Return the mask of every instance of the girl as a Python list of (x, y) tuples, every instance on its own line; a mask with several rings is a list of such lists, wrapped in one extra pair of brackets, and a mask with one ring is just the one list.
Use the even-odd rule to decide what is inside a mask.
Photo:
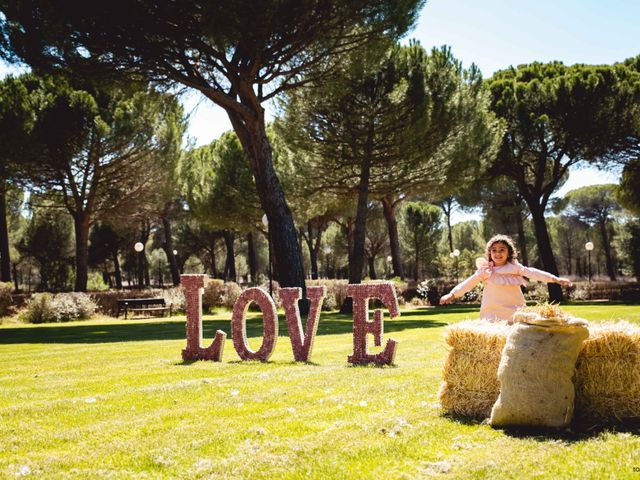
[(491, 321), (503, 320), (511, 324), (513, 315), (517, 309), (526, 305), (522, 291), (520, 287), (527, 283), (523, 277), (547, 283), (553, 282), (570, 287), (572, 283), (566, 278), (558, 277), (547, 272), (521, 265), (516, 259), (517, 253), (511, 238), (504, 235), (496, 235), (489, 240), (486, 247), (486, 260), (480, 257), (476, 262), (478, 269), (474, 274), (453, 288), (451, 292), (441, 297), (440, 304), (452, 303), (457, 298), (461, 297), (480, 282), (484, 280), (484, 287), (481, 304), (480, 317)]

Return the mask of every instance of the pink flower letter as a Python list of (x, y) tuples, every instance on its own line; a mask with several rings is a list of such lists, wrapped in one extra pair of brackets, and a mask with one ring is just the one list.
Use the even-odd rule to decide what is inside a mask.
[(368, 322), (369, 312), (369, 299), (378, 298), (388, 308), (392, 319), (400, 314), (395, 290), (390, 282), (372, 284), (350, 284), (347, 288), (347, 294), (353, 298), (354, 344), (354, 354), (348, 357), (348, 361), (355, 365), (361, 365), (371, 363), (382, 365), (393, 364), (397, 343), (394, 339), (390, 339), (381, 353), (377, 354), (369, 354), (367, 350), (367, 333), (373, 334), (376, 347), (382, 345), (383, 331), (383, 312), (379, 309), (374, 310), (374, 318), (373, 322)]
[[(272, 354), (275, 348), (278, 335), (278, 323), (277, 319), (276, 306), (271, 297), (263, 290), (256, 287), (245, 289), (234, 304), (232, 318), (232, 337), (234, 346), (238, 354), (242, 360), (256, 360), (267, 361)], [(251, 302), (257, 303), (263, 314), (263, 320), (264, 330), (263, 343), (258, 351), (253, 351), (249, 348), (246, 335), (246, 313)]]
[(226, 333), (220, 330), (217, 331), (214, 340), (210, 346), (206, 348), (201, 348), (202, 334), (202, 305), (201, 300), (204, 287), (205, 275), (181, 275), (181, 284), (184, 289), (186, 308), (186, 327), (187, 345), (186, 349), (182, 350), (182, 356), (183, 360), (204, 360), (221, 361), (226, 337)]
[(301, 362), (305, 362), (309, 361), (318, 325), (321, 308), (322, 303), (326, 294), (326, 286), (317, 286), (313, 287), (307, 287), (307, 296), (310, 301), (310, 309), (304, 334), (298, 305), (298, 301), (301, 297), (301, 288), (280, 288), (279, 293), (284, 309), (295, 360)]

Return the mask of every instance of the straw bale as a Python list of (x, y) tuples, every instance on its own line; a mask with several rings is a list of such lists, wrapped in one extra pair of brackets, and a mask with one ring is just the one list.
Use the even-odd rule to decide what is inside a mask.
[(483, 320), (473, 320), (458, 323), (447, 328), (445, 335), (445, 339), (450, 348), (445, 363), (443, 373), (444, 381), (441, 386), (439, 393), (441, 409), (446, 413), (481, 418), (485, 418), (489, 415), (492, 406), (499, 394), (499, 385), (497, 375), (497, 371), (509, 327), (505, 324), (488, 322)]
[(598, 324), (590, 329), (590, 336), (585, 342), (576, 367), (576, 416), (582, 421), (608, 422), (636, 418), (640, 418), (640, 327), (624, 322)]
[[(575, 381), (575, 415), (580, 421), (608, 422), (640, 417), (640, 327), (626, 322), (594, 324), (589, 325), (589, 338), (583, 342), (583, 347), (576, 364)], [(446, 329), (445, 338), (449, 348), (443, 371), (443, 382), (439, 392), (440, 405), (444, 413), (487, 419), (500, 392), (497, 371), (508, 332), (513, 328), (502, 323), (492, 323), (482, 320), (471, 320), (452, 325)]]

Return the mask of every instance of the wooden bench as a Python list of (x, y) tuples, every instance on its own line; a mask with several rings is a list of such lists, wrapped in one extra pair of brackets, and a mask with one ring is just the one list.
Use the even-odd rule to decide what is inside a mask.
[(117, 300), (117, 318), (123, 310), (124, 314), (124, 318), (127, 319), (130, 312), (132, 316), (146, 314), (149, 316), (158, 313), (163, 317), (166, 311), (170, 317), (172, 314), (172, 304), (167, 306), (164, 298), (137, 298), (133, 299), (123, 299)]

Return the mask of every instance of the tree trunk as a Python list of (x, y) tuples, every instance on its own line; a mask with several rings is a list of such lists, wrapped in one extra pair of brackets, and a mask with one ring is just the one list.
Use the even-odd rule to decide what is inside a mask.
[(377, 277), (375, 269), (375, 256), (370, 256), (372, 257), (368, 257), (368, 261), (369, 275), (370, 279), (374, 280), (378, 278)]
[(13, 279), (15, 288), (15, 292), (19, 292), (19, 282), (17, 268), (17, 263), (13, 263), (12, 265), (13, 273)]
[(180, 283), (180, 274), (176, 258), (173, 252), (174, 249), (173, 244), (171, 222), (166, 214), (162, 216), (162, 221), (164, 233), (164, 239), (163, 248), (167, 257), (172, 278), (172, 282), (174, 286), (178, 286)]
[(116, 285), (116, 288), (121, 289), (122, 289), (122, 277), (118, 256), (118, 252), (117, 248), (112, 252), (112, 256), (114, 265), (114, 273)]
[(313, 229), (312, 222), (309, 220), (307, 223), (307, 236), (305, 239), (308, 249), (310, 258), (311, 274), (311, 279), (318, 279), (318, 259), (317, 257), (318, 249), (314, 248), (313, 235)]
[(6, 192), (6, 184), (4, 181), (0, 181), (0, 281), (5, 282), (11, 282), (11, 267), (9, 243), (7, 219)]
[(216, 235), (212, 233), (209, 236), (210, 241), (209, 248), (210, 246), (211, 268), (211, 273), (214, 278), (220, 278), (217, 270), (216, 261)]
[(616, 276), (611, 248), (610, 243), (609, 237), (606, 226), (606, 221), (600, 221), (599, 224), (600, 232), (602, 237), (605, 256), (607, 273), (611, 281), (616, 281)]
[[(373, 126), (370, 126), (359, 175), (358, 193), (353, 245), (353, 253), (349, 263), (349, 284), (360, 284), (362, 280), (362, 276), (364, 264), (366, 236), (366, 224), (368, 209), (368, 204), (369, 186), (371, 163), (371, 144), (373, 136)], [(353, 310), (352, 297), (347, 297), (341, 307), (340, 313), (351, 313)]]
[(402, 279), (404, 278), (400, 248), (398, 229), (398, 223), (396, 217), (396, 212), (397, 204), (394, 204), (392, 200), (384, 197), (381, 201), (383, 208), (383, 212), (388, 228), (393, 270), (393, 276)]
[(366, 224), (368, 209), (369, 179), (370, 179), (370, 160), (369, 155), (365, 154), (361, 168), (360, 175), (360, 180), (358, 188), (358, 195), (354, 234), (353, 256), (349, 266), (349, 284), (357, 284), (361, 283), (364, 264), (366, 236)]
[(249, 274), (252, 282), (255, 282), (257, 278), (257, 273), (256, 258), (254, 242), (253, 237), (253, 232), (248, 232), (247, 235), (248, 260)]
[(226, 250), (225, 275), (225, 281), (231, 281), (236, 282), (237, 278), (236, 277), (235, 256), (234, 249), (234, 241), (235, 237), (234, 233), (228, 230), (224, 230), (223, 234)]
[(80, 211), (75, 213), (74, 217), (75, 239), (75, 260), (76, 274), (74, 291), (79, 292), (86, 292), (87, 288), (88, 272), (88, 243), (90, 223), (89, 222), (89, 215), (85, 212)]
[[(539, 254), (543, 267), (548, 272), (558, 276), (557, 265), (552, 251), (550, 239), (544, 215), (544, 207), (536, 204), (529, 204), (535, 231)], [(555, 283), (549, 283), (548, 288), (550, 301), (560, 302), (563, 298), (562, 290), (559, 284)]]
[[(258, 105), (255, 117), (242, 116), (233, 111), (227, 110), (228, 115), (235, 130), (250, 160), (258, 194), (262, 208), (267, 216), (276, 276), (281, 287), (298, 287), (302, 289), (304, 298), (306, 296), (305, 277), (302, 251), (297, 238), (297, 233), (292, 214), (285, 199), (284, 191), (273, 167), (272, 150), (267, 137), (264, 120), (264, 109)], [(303, 308), (304, 314), (308, 311)]]

